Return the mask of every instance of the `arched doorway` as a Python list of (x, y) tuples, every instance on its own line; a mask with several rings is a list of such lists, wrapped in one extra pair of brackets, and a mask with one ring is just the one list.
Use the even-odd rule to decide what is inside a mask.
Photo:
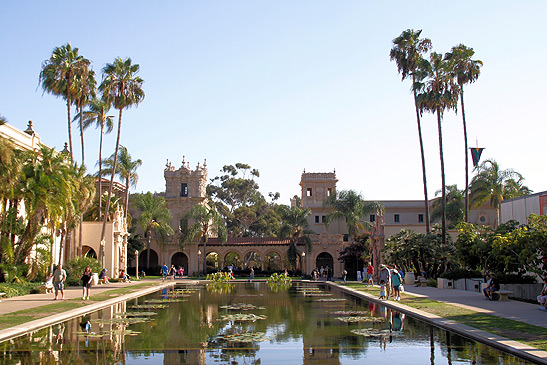
[(217, 252), (211, 252), (207, 254), (206, 263), (207, 261), (207, 270), (206, 272), (216, 271), (219, 269), (220, 263), (220, 258)]
[(177, 270), (181, 267), (183, 268), (185, 273), (187, 274), (188, 272), (188, 258), (185, 254), (181, 252), (177, 252), (172, 256), (171, 260), (171, 264), (174, 265)]
[(232, 266), (232, 268), (237, 269), (241, 269), (242, 267), (241, 260), (239, 254), (235, 252), (230, 252), (225, 256), (224, 261), (224, 267), (228, 267)]
[(97, 259), (97, 255), (95, 251), (92, 247), (88, 246), (82, 246), (82, 252), (83, 256), (91, 258)]
[(281, 257), (278, 253), (274, 252), (270, 252), (265, 255), (264, 260), (264, 269), (268, 271), (277, 271), (282, 269), (282, 262)]
[(326, 252), (322, 252), (317, 256), (316, 261), (316, 266), (319, 270), (322, 267), (326, 269), (328, 265), (329, 269), (333, 270), (332, 272), (334, 275), (334, 261), (332, 255)]
[[(148, 269), (152, 268), (156, 268), (159, 266), (158, 261), (158, 257), (157, 253), (153, 250), (151, 248), (150, 253), (150, 263), (149, 267), (147, 264), (148, 256), (148, 250), (146, 249), (139, 254), (139, 268), (144, 268)], [(149, 273), (152, 274), (154, 273)]]
[(252, 267), (257, 269), (261, 269), (261, 260), (260, 255), (256, 252), (251, 251), (246, 254), (244, 260), (243, 264), (243, 268), (248, 269)]

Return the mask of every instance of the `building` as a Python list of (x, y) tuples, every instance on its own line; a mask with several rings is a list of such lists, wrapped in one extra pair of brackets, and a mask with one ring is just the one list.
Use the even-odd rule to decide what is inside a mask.
[(543, 215), (547, 215), (547, 191), (541, 192), (518, 198), (505, 200), (501, 202), (500, 207), (501, 222), (505, 223), (510, 220), (518, 221), (521, 224), (528, 224), (528, 217), (530, 214)]

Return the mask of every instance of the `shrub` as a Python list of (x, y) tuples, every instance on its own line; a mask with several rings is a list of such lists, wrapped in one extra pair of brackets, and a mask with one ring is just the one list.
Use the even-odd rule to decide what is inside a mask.
[(100, 262), (96, 259), (88, 257), (79, 257), (72, 260), (66, 264), (67, 279), (66, 284), (70, 286), (78, 285), (80, 278), (84, 271), (86, 266), (90, 266), (92, 273), (99, 273), (101, 270), (101, 266)]
[(508, 274), (504, 273), (495, 273), (494, 275), (496, 276), (501, 284), (533, 284), (537, 283), (536, 277), (532, 275), (521, 275), (512, 273)]
[(6, 293), (6, 297), (11, 297), (20, 296), (28, 294), (35, 293), (39, 292), (40, 283), (23, 282), (19, 283), (0, 283), (0, 292)]
[(207, 274), (206, 279), (206, 280), (210, 280), (214, 282), (228, 282), (234, 279), (233, 278), (228, 272), (215, 272), (217, 273)]
[(476, 270), (470, 270), (462, 268), (458, 268), (460, 269), (456, 269), (445, 272), (440, 275), (441, 278), (447, 278), (445, 279), (455, 280), (467, 278), (482, 278), (483, 276), (480, 271)]
[(267, 283), (270, 284), (279, 284), (281, 285), (286, 284), (290, 284), (292, 281), (292, 279), (284, 274), (280, 274), (274, 273), (267, 279)]

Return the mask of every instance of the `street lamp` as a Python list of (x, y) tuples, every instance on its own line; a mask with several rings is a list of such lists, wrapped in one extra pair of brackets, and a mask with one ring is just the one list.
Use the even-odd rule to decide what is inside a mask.
[(136, 279), (139, 280), (139, 273), (138, 266), (138, 262), (139, 256), (138, 258), (139, 251), (137, 250), (135, 250), (136, 267)]
[(201, 252), (202, 251), (198, 250), (198, 280), (200, 280), (200, 258)]
[(302, 278), (306, 277), (305, 276), (305, 259), (306, 253), (304, 252), (302, 252)]

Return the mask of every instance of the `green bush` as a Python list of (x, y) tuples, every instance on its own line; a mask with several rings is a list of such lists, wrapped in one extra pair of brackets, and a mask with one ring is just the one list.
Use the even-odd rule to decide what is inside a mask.
[(28, 294), (35, 293), (39, 292), (40, 283), (23, 282), (19, 283), (0, 283), (0, 292), (6, 293), (6, 297), (11, 297), (20, 296)]
[(453, 280), (473, 278), (482, 278), (483, 276), (480, 271), (476, 270), (470, 270), (462, 268), (459, 268), (442, 273), (440, 276), (442, 278)]
[(495, 273), (494, 275), (496, 276), (501, 284), (533, 284), (537, 283), (536, 277), (531, 275), (522, 275), (510, 273), (511, 274), (501, 273)]
[(71, 286), (75, 286), (79, 285), (79, 281), (86, 267), (86, 266), (90, 266), (92, 273), (98, 273), (102, 270), (100, 262), (96, 259), (88, 257), (79, 257), (74, 259), (67, 263), (65, 269), (67, 273), (67, 278), (66, 285)]

